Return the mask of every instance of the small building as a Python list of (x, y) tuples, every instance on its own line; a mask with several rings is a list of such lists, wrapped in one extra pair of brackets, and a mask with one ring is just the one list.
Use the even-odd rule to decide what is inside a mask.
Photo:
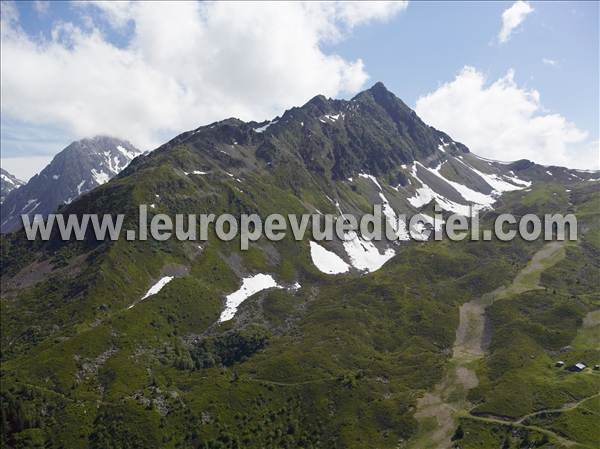
[(584, 370), (587, 366), (582, 362), (578, 362), (570, 367), (569, 368), (570, 371), (575, 372), (580, 372)]
[(555, 363), (555, 367), (562, 368), (565, 364), (565, 362), (563, 361), (558, 361)]

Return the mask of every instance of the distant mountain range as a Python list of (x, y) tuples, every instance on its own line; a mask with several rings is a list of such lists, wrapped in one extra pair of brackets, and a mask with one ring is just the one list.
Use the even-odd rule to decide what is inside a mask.
[(4, 170), (2, 175), (3, 187), (3, 203), (0, 224), (0, 232), (9, 232), (20, 228), (22, 224), (20, 215), (25, 213), (31, 216), (38, 214), (46, 215), (53, 212), (61, 205), (70, 203), (81, 195), (106, 182), (126, 167), (141, 152), (129, 142), (116, 138), (104, 136), (98, 136), (91, 138), (86, 138), (72, 143), (55, 156), (51, 162), (38, 174), (17, 190), (8, 191), (6, 197), (4, 193)]
[(13, 190), (25, 185), (25, 182), (20, 180), (10, 173), (4, 169), (0, 168), (0, 204), (2, 204), (9, 193)]

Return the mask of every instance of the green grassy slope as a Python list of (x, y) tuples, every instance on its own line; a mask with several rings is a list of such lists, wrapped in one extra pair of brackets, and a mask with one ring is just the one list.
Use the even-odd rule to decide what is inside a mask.
[[(249, 251), (239, 252), (239, 241), (221, 242), (211, 232), (208, 242), (97, 242), (91, 239), (81, 242), (25, 242), (21, 235), (2, 236), (1, 367), (2, 445), (17, 448), (386, 448), (406, 447), (421, 430), (415, 415), (418, 401), (449, 373), (461, 305), (511, 283), (543, 244), (521, 241), (435, 242), (403, 244), (384, 268), (371, 274), (323, 275), (311, 263), (308, 241), (254, 242)], [(599, 348), (589, 346), (597, 334), (598, 284), (599, 236), (597, 183), (583, 182), (568, 195), (558, 184), (541, 184), (530, 190), (504, 195), (497, 211), (484, 217), (486, 227), (497, 213), (517, 210), (519, 214), (575, 210), (581, 222), (582, 242), (565, 247), (564, 258), (521, 283), (543, 286), (533, 291), (510, 291), (490, 307), (491, 342), (484, 358), (475, 367), (480, 384), (468, 393), (473, 415), (465, 413), (455, 436), (461, 447), (487, 447), (507, 440), (513, 446), (534, 440), (547, 449), (562, 443), (557, 433), (585, 445), (589, 440), (585, 410), (568, 410), (564, 423), (530, 416), (536, 423), (512, 423), (533, 413), (584, 399), (598, 390), (598, 372), (571, 373), (553, 368), (554, 359), (597, 361)], [(153, 212), (259, 213), (337, 212), (328, 194), (355, 211), (365, 211), (372, 202), (371, 183), (342, 181), (370, 156), (359, 152), (346, 166), (329, 158), (321, 143), (333, 151), (344, 151), (357, 137), (334, 128), (326, 135), (295, 109), (292, 125), (306, 119), (307, 132), (301, 136), (287, 127), (269, 141), (258, 141), (254, 132), (230, 119), (187, 145), (176, 141), (131, 165), (124, 173), (66, 208), (70, 213), (127, 213), (129, 227), (135, 223), (138, 203), (157, 203)], [(421, 142), (437, 146), (439, 132), (416, 123), (404, 130), (387, 120), (383, 131), (364, 122), (354, 123), (364, 141), (383, 144), (371, 170), (391, 180), (401, 157), (415, 156)], [(242, 276), (269, 272), (283, 286), (299, 281), (301, 289), (267, 290), (244, 301), (233, 321), (217, 323), (226, 295), (238, 289)], [(147, 289), (168, 272), (178, 276), (155, 296), (140, 301)], [(382, 113), (369, 96), (361, 105)], [(394, 152), (395, 139), (402, 139), (401, 152)], [(405, 114), (404, 108), (389, 107), (394, 114)], [(191, 170), (205, 170), (208, 175), (190, 175)], [(317, 101), (309, 107), (328, 108)], [(222, 176), (226, 168), (235, 176)]]

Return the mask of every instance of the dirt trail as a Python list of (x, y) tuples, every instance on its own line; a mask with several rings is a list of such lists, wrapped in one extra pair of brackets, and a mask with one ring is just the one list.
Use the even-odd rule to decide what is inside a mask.
[(589, 448), (590, 449), (595, 449), (588, 446), (587, 445), (570, 440), (565, 437), (547, 429), (532, 425), (525, 425), (515, 421), (516, 422), (505, 421), (497, 418), (468, 415), (470, 418), (479, 421), (486, 422), (492, 424), (509, 425), (515, 428), (519, 428), (533, 430), (554, 438), (562, 445), (566, 447), (576, 446), (579, 449)]
[(529, 262), (516, 276), (510, 286), (504, 286), (462, 305), (459, 310), (459, 323), (453, 348), (453, 354), (445, 377), (434, 389), (418, 400), (415, 416), (420, 421), (420, 430), (410, 447), (417, 449), (447, 449), (451, 447), (451, 438), (456, 427), (458, 415), (467, 413), (471, 407), (466, 398), (468, 391), (478, 386), (478, 379), (474, 367), (474, 362), (483, 357), (486, 348), (485, 311), (496, 300), (518, 294), (533, 289), (540, 288), (539, 281), (542, 272), (556, 263), (564, 256), (564, 242), (552, 242), (547, 244), (536, 253)]
[(562, 407), (554, 409), (550, 409), (540, 410), (526, 415), (519, 418), (515, 423), (523, 423), (526, 419), (546, 414), (559, 413), (570, 411), (578, 407), (582, 404), (596, 397), (600, 396), (600, 393), (584, 398), (576, 402), (567, 404)]

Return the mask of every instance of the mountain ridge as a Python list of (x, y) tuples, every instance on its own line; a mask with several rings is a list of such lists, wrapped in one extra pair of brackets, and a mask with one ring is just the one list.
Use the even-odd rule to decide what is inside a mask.
[(4, 169), (0, 167), (0, 204), (2, 204), (7, 196), (11, 191), (24, 185), (25, 185), (25, 182), (17, 178), (13, 175)]
[[(349, 449), (408, 447), (436, 424), (415, 415), (418, 405), (453, 368), (451, 357), (462, 305), (513, 282), (544, 243), (513, 241), (421, 241), (371, 242), (359, 237), (349, 242), (296, 240), (289, 234), (276, 243), (263, 237), (241, 252), (238, 239), (223, 242), (210, 229), (207, 241), (147, 240), (96, 241), (90, 234), (84, 241), (62, 241), (56, 232), (49, 241), (28, 241), (22, 231), (0, 236), (3, 261), (0, 325), (3, 390), (3, 444), (94, 449), (106, 447), (228, 449), (334, 448)], [(475, 368), (479, 384), (455, 397), (469, 405), (458, 419), (449, 416), (448, 431), (462, 447), (519, 447), (564, 448), (548, 430), (554, 424), (511, 426), (513, 419), (585, 399), (598, 391), (600, 380), (595, 372), (574, 374), (554, 368), (554, 361), (598, 363), (600, 351), (585, 346), (587, 315), (597, 309), (597, 274), (600, 267), (600, 216), (597, 209), (600, 187), (593, 174), (517, 161), (509, 164), (486, 160), (462, 149), (456, 141), (421, 123), (400, 104), (382, 106), (368, 93), (359, 102), (318, 99), (304, 109), (296, 107), (266, 124), (229, 119), (185, 132), (150, 153), (136, 158), (121, 173), (60, 209), (64, 214), (125, 214), (124, 229), (136, 229), (139, 204), (150, 204), (149, 215), (195, 213), (259, 214), (364, 214), (381, 204), (389, 219), (401, 213), (431, 215), (434, 203), (442, 206), (444, 215), (454, 212), (469, 214), (468, 205), (481, 209), (481, 228), (491, 230), (497, 214), (576, 213), (582, 232), (578, 242), (566, 242), (559, 262), (540, 274), (539, 288), (494, 303), (488, 310), (493, 321), (490, 349)], [(251, 280), (264, 282), (260, 290), (228, 309)], [(505, 426), (499, 418), (490, 424), (475, 413), (511, 418)]]
[(21, 213), (26, 213), (31, 217), (35, 212), (45, 216), (53, 212), (62, 204), (68, 204), (82, 194), (105, 182), (118, 173), (134, 158), (141, 153), (128, 141), (107, 136), (96, 136), (91, 138), (85, 138), (71, 143), (55, 156), (52, 160), (41, 172), (30, 179), (22, 188), (7, 195), (3, 204), (0, 226), (0, 232), (10, 232), (21, 227)]

